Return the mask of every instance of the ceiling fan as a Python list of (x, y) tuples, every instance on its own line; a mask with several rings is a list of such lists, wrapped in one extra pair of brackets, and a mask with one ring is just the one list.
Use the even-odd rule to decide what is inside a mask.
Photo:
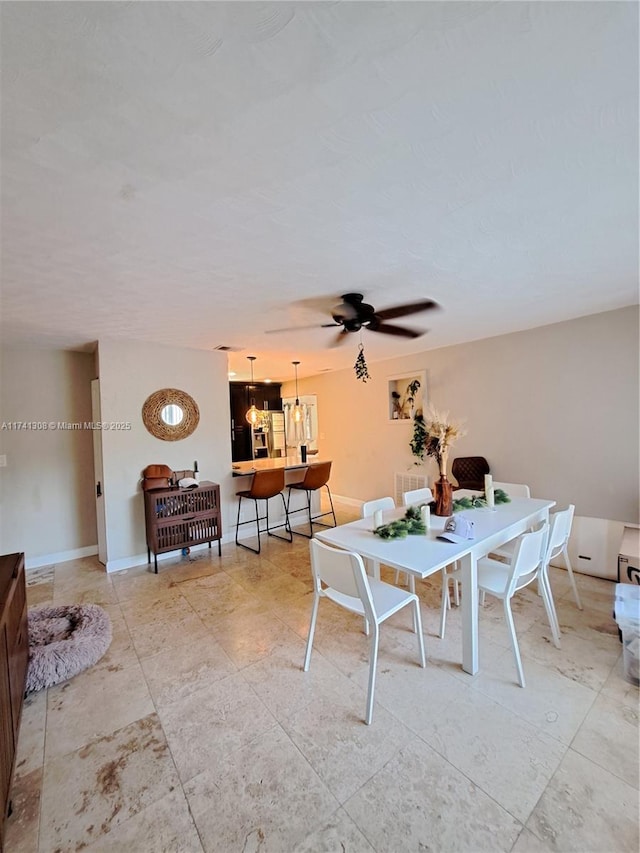
[(330, 345), (335, 345), (345, 341), (348, 333), (357, 332), (364, 328), (372, 331), (399, 337), (416, 338), (424, 334), (426, 330), (413, 329), (391, 324), (385, 321), (432, 309), (439, 307), (436, 302), (428, 299), (376, 311), (373, 306), (363, 301), (363, 294), (357, 293), (348, 293), (341, 296), (342, 302), (330, 309), (333, 322), (315, 326), (293, 327), (289, 329), (280, 329), (270, 330), (270, 333), (289, 331), (306, 328), (329, 328), (342, 327)]

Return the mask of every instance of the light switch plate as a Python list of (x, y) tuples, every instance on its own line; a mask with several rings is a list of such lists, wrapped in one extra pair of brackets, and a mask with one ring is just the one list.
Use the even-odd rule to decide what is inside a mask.
[(7, 465), (7, 458), (6, 454), (2, 454), (1, 456), (0, 454), (0, 467), (6, 467)]

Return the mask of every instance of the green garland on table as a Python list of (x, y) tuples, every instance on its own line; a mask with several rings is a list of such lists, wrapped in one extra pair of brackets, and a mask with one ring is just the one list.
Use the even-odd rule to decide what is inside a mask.
[[(453, 500), (453, 513), (461, 510), (487, 507), (486, 495), (481, 495), (467, 496)], [(494, 500), (495, 504), (509, 503), (511, 499), (505, 491), (501, 489), (494, 489)]]
[(406, 512), (404, 517), (393, 521), (388, 524), (380, 526), (374, 529), (374, 533), (384, 539), (404, 539), (408, 535), (426, 534), (426, 528), (421, 519), (420, 507), (409, 507)]
[[(374, 533), (384, 539), (390, 540), (395, 539), (403, 539), (410, 535), (426, 534), (426, 528), (421, 518), (421, 508), (424, 504), (420, 506), (413, 506), (408, 508), (403, 518), (398, 519), (374, 529)], [(473, 495), (453, 500), (453, 513), (465, 509), (485, 508), (487, 504), (485, 495)], [(501, 504), (510, 502), (511, 500), (507, 493), (500, 489), (494, 489), (494, 504)]]

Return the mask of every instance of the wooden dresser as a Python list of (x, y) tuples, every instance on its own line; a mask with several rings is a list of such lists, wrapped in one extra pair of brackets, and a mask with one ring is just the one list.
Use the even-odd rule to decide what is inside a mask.
[(28, 661), (28, 631), (25, 570), (23, 552), (0, 556), (0, 795), (2, 807), (0, 822), (0, 851), (3, 850), (4, 827), (8, 809), (10, 789), (15, 761)]
[(191, 489), (172, 488), (144, 491), (147, 550), (148, 548), (148, 561), (154, 554), (154, 569), (157, 574), (157, 555), (207, 542), (211, 548), (211, 541), (218, 541), (218, 554), (221, 555), (221, 544), (222, 528), (219, 485), (212, 482), (203, 481), (199, 486)]

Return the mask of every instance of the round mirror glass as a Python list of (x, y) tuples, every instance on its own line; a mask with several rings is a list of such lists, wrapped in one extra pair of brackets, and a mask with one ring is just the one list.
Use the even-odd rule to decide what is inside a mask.
[(176, 426), (181, 423), (184, 417), (184, 413), (181, 407), (175, 404), (170, 404), (163, 407), (160, 413), (160, 417), (164, 423), (170, 426)]

